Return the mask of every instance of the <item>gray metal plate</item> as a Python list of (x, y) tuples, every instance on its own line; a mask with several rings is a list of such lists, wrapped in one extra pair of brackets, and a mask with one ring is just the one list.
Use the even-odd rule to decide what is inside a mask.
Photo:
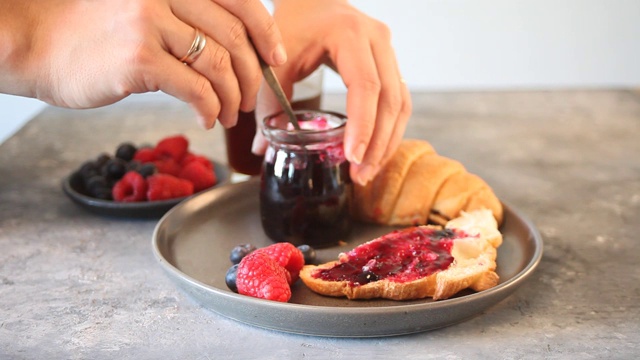
[[(207, 191), (186, 200), (169, 211), (157, 224), (152, 241), (154, 254), (163, 268), (181, 289), (204, 307), (225, 316), (247, 324), (286, 332), (322, 336), (345, 337), (368, 337), (397, 335), (431, 330), (461, 322), (480, 313), (513, 293), (536, 268), (542, 256), (542, 239), (534, 224), (513, 208), (505, 205), (505, 221), (501, 228), (504, 238), (502, 246), (498, 249), (497, 272), (500, 277), (500, 285), (482, 292), (463, 291), (451, 299), (436, 301), (428, 299), (410, 301), (370, 300), (357, 301), (322, 296), (312, 292), (300, 280), (292, 287), (293, 294), (289, 303), (269, 301), (236, 294), (227, 289), (224, 278), (227, 270), (231, 265), (228, 255), (234, 246), (241, 243), (251, 243), (259, 247), (271, 244), (261, 228), (259, 209), (259, 181), (254, 179), (243, 183), (227, 185)], [(319, 263), (336, 259), (338, 254), (390, 231), (395, 228), (357, 224), (346, 245), (316, 251)]]

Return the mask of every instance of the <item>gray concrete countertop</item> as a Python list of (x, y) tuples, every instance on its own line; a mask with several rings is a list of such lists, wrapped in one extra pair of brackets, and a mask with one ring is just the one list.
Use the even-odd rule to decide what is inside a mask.
[[(193, 150), (225, 163), (224, 141), (220, 127), (208, 132), (197, 127), (193, 114), (185, 104), (163, 97), (153, 100), (134, 98), (106, 108), (78, 111), (48, 108), (0, 146), (0, 359), (299, 359), (303, 358), (368, 359), (472, 359), (568, 359), (637, 358), (640, 354), (640, 252), (638, 245), (640, 230), (640, 93), (629, 91), (563, 91), (559, 92), (414, 93), (414, 112), (406, 137), (428, 139), (439, 153), (460, 160), (468, 169), (484, 178), (501, 198), (534, 220), (544, 239), (544, 256), (536, 273), (510, 297), (464, 323), (429, 332), (403, 336), (368, 339), (321, 338), (275, 332), (241, 324), (201, 308), (174, 285), (153, 258), (150, 239), (157, 221), (108, 218), (92, 214), (72, 203), (61, 190), (61, 180), (84, 161), (127, 140), (152, 143), (167, 135), (184, 132), (191, 140)], [(327, 95), (324, 108), (343, 111), (343, 96)]]

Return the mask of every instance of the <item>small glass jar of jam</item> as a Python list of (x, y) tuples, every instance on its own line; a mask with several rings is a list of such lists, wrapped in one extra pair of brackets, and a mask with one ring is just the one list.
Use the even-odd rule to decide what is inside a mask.
[(340, 114), (330, 112), (309, 110), (294, 111), (302, 130), (296, 131), (288, 121), (286, 114), (280, 113), (266, 118), (262, 130), (269, 144), (265, 154), (261, 178), (260, 203), (262, 224), (265, 232), (273, 241), (279, 242), (286, 241), (297, 245), (306, 244), (319, 248), (331, 246), (346, 238), (351, 230), (350, 208), (353, 195), (352, 182), (349, 175), (349, 164), (344, 155), (343, 140), (347, 118)]
[[(253, 154), (251, 150), (254, 137), (256, 133), (255, 112), (239, 112), (236, 126), (224, 129), (228, 163), (231, 169), (236, 173), (254, 176), (260, 174), (262, 167), (263, 157)], [(291, 104), (294, 109), (311, 109), (316, 110), (320, 108), (322, 97), (324, 66), (320, 66), (310, 75), (301, 81), (294, 83)]]

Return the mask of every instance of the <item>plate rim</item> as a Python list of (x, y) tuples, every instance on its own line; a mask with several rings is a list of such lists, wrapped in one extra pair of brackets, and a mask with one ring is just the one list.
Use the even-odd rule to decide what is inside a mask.
[[(190, 276), (182, 271), (165, 258), (160, 250), (159, 235), (163, 225), (172, 215), (193, 200), (195, 196), (174, 207), (162, 216), (154, 228), (151, 243), (154, 256), (162, 268), (179, 287), (188, 292), (181, 284), (185, 281), (202, 291), (220, 296), (226, 300), (237, 302), (241, 305), (259, 306), (268, 310), (287, 311), (299, 310), (315, 315), (320, 315), (329, 313), (333, 315), (379, 315), (407, 311), (428, 311), (459, 306), (469, 302), (481, 301), (497, 296), (501, 299), (491, 304), (494, 305), (508, 296), (536, 270), (541, 261), (543, 254), (543, 240), (541, 234), (531, 219), (507, 203), (502, 201), (503, 207), (525, 224), (529, 232), (529, 240), (533, 249), (533, 253), (519, 272), (492, 288), (480, 292), (476, 292), (458, 297), (436, 301), (388, 306), (377, 306), (369, 307), (365, 306), (347, 307), (323, 306), (309, 304), (285, 303), (249, 297), (206, 284)], [(291, 333), (319, 336), (340, 337), (366, 337), (391, 336), (426, 331), (430, 329), (403, 332), (396, 334), (356, 335), (336, 335), (303, 331), (296, 331), (281, 327), (268, 325), (231, 316), (226, 313), (210, 307), (204, 307), (225, 317), (244, 323), (263, 328)], [(259, 179), (253, 178), (243, 182), (228, 184), (202, 192), (198, 196), (210, 196), (215, 200), (215, 192), (228, 191), (230, 187), (252, 186), (252, 183), (259, 182)]]

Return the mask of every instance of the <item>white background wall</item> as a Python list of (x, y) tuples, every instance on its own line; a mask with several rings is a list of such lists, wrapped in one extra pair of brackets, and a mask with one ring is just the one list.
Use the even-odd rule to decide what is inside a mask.
[[(388, 24), (392, 31), (394, 45), (404, 77), (413, 90), (453, 91), (457, 90), (534, 89), (625, 87), (640, 87), (640, 0), (351, 0), (356, 7)], [(0, 143), (45, 106), (40, 101), (0, 95)], [(328, 74), (325, 81), (327, 91), (344, 91), (342, 84), (337, 76)]]

